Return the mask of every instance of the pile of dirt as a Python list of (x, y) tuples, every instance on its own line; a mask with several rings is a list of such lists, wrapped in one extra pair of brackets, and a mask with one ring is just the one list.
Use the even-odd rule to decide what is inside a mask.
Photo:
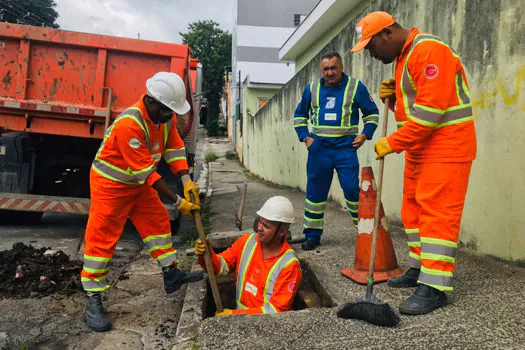
[(34, 297), (55, 294), (70, 295), (81, 290), (80, 276), (80, 272), (82, 268), (82, 262), (78, 261), (70, 261), (69, 257), (62, 251), (55, 251), (48, 248), (37, 249), (19, 242), (14, 244), (12, 249), (0, 252), (0, 297), (21, 298)]

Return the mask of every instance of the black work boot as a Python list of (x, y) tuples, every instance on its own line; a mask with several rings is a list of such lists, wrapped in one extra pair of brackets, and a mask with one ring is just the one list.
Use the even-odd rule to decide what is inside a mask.
[(184, 271), (179, 269), (175, 266), (171, 266), (162, 269), (164, 282), (164, 287), (167, 294), (174, 292), (179, 289), (182, 285), (186, 283), (195, 282), (203, 279), (204, 275), (203, 271), (191, 272), (188, 273)]
[(417, 268), (410, 267), (403, 275), (394, 277), (388, 279), (387, 283), (389, 287), (398, 288), (405, 288), (416, 287), (418, 286), (417, 282), (420, 274), (420, 269), (415, 269)]
[(434, 310), (447, 304), (447, 298), (444, 292), (438, 290), (425, 284), (420, 284), (413, 294), (400, 304), (399, 309), (402, 314), (415, 315), (420, 315), (429, 313)]
[(320, 242), (317, 241), (312, 239), (307, 239), (302, 245), (302, 249), (306, 251), (312, 250), (316, 248), (316, 247), (320, 245)]
[(107, 331), (111, 329), (111, 323), (104, 309), (102, 302), (102, 294), (97, 292), (93, 293), (91, 292), (87, 292), (88, 299), (84, 314), (85, 319), (89, 328), (96, 332), (103, 332)]

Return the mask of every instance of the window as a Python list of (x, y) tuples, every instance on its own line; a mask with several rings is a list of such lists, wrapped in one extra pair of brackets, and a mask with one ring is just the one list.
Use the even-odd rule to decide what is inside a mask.
[(306, 17), (306, 15), (300, 14), (294, 14), (294, 27), (296, 27), (300, 25), (304, 20)]
[(258, 110), (260, 110), (270, 99), (268, 98), (258, 98)]

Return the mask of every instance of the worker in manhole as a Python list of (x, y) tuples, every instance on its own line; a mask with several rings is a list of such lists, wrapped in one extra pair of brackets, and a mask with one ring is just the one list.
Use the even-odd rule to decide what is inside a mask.
[[(183, 80), (175, 73), (161, 72), (148, 79), (146, 84), (147, 92), (139, 101), (119, 115), (107, 130), (102, 144), (93, 162), (90, 175), (91, 205), (85, 236), (84, 265), (81, 275), (82, 286), (89, 296), (84, 315), (90, 329), (97, 331), (108, 331), (111, 327), (111, 323), (103, 307), (101, 293), (110, 287), (106, 278), (109, 269), (109, 265), (127, 219), (130, 218), (146, 246), (150, 254), (158, 263), (162, 270), (165, 292), (170, 293), (176, 291), (185, 283), (203, 279), (203, 272), (187, 273), (177, 268), (178, 261), (176, 252), (172, 245), (169, 214), (159, 197), (159, 193), (173, 202), (182, 214), (191, 216), (191, 211), (199, 209), (199, 190), (197, 185), (190, 179), (184, 144), (179, 135), (174, 120), (174, 113), (184, 115), (191, 109), (186, 99), (186, 91)], [(156, 170), (157, 164), (163, 156), (173, 173), (181, 177), (184, 187), (184, 199), (172, 191)], [(190, 193), (194, 195), (197, 204), (191, 204)]]
[[(302, 280), (302, 274), (299, 261), (295, 252), (286, 239), (290, 224), (294, 222), (294, 208), (289, 199), (281, 196), (276, 196), (268, 199), (257, 213), (256, 233), (243, 235), (235, 241), (231, 247), (220, 254), (215, 254), (209, 244), (214, 272), (219, 275), (236, 274), (236, 310), (226, 309), (215, 316), (221, 316), (233, 314), (270, 314), (290, 310)], [(198, 239), (195, 245), (195, 253), (199, 258), (199, 264), (205, 269), (205, 264), (203, 256), (205, 249), (204, 243)]]
[[(302, 245), (303, 250), (313, 250), (320, 244), (324, 226), (324, 216), (327, 199), (335, 168), (351, 218), (356, 228), (358, 221), (359, 177), (359, 166), (357, 151), (366, 141), (371, 139), (378, 125), (378, 109), (364, 84), (357, 79), (350, 77), (343, 72), (343, 65), (341, 57), (338, 52), (328, 52), (322, 56), (320, 65), (322, 77), (305, 88), (294, 115), (294, 127), (300, 141), (304, 143), (308, 151), (307, 170), (307, 182), (303, 232), (306, 240)], [(359, 119), (359, 110), (361, 110), (364, 127), (360, 134), (358, 129)], [(312, 126), (312, 133), (308, 129), (308, 118)]]
[(352, 51), (368, 50), (370, 56), (386, 64), (395, 63), (395, 78), (384, 81), (379, 89), (381, 99), (390, 98), (399, 129), (387, 137), (381, 139), (374, 145), (379, 159), (393, 152), (398, 153), (405, 151), (404, 189), (401, 216), (408, 240), (410, 269), (402, 276), (388, 280), (388, 286), (399, 288), (417, 287), (416, 292), (399, 305), (400, 312), (407, 314), (425, 314), (447, 304), (446, 292), (452, 290), (452, 280), (460, 225), (472, 162), (476, 155), (476, 135), (468, 85), (464, 68), (458, 55), (442, 40), (432, 35), (420, 32), (416, 26), (409, 30), (400, 26), (391, 15), (385, 12), (373, 12), (364, 17), (357, 26), (356, 30), (359, 41)]

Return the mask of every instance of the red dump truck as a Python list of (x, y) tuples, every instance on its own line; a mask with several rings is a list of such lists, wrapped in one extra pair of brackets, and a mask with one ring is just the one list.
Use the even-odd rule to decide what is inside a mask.
[[(145, 90), (145, 81), (158, 71), (170, 71), (179, 74), (186, 83), (188, 93), (187, 98), (193, 104), (190, 113), (177, 121), (180, 134), (186, 142), (190, 168), (194, 165), (194, 158), (198, 108), (200, 104), (201, 67), (197, 60), (189, 58), (192, 50), (186, 45), (98, 35), (5, 23), (0, 23), (0, 222), (28, 223), (38, 221), (44, 212), (87, 214), (89, 209), (89, 170), (105, 130), (119, 113), (134, 103)], [(180, 184), (175, 176), (171, 176), (167, 166), (160, 164), (159, 171), (177, 192), (181, 193)], [(172, 205), (168, 205), (174, 221), (179, 217)]]

